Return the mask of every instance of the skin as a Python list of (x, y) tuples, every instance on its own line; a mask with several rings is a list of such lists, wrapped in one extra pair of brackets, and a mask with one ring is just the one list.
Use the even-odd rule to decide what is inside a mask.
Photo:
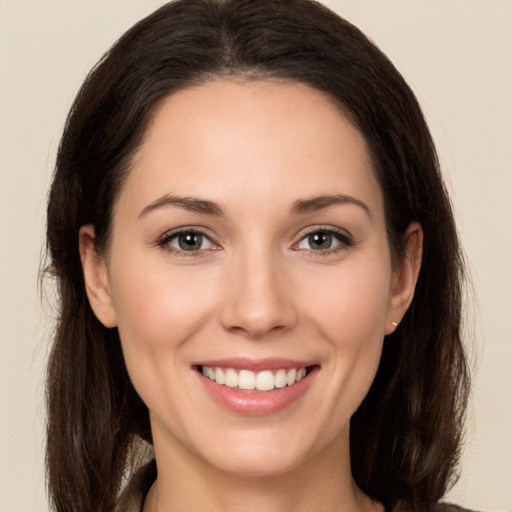
[[(88, 295), (95, 314), (106, 327), (118, 326), (129, 374), (137, 391), (149, 408), (159, 477), (146, 500), (145, 510), (234, 511), (378, 510), (382, 507), (358, 491), (350, 473), (349, 420), (368, 391), (376, 372), (385, 335), (393, 331), (411, 303), (421, 259), (421, 227), (412, 223), (407, 232), (408, 247), (404, 261), (393, 267), (386, 235), (382, 192), (374, 174), (364, 139), (358, 131), (323, 94), (301, 84), (218, 80), (177, 92), (166, 99), (158, 109), (115, 204), (112, 236), (106, 253), (100, 254), (94, 246), (94, 226), (84, 226), (80, 233), (80, 248)], [(253, 416), (232, 413), (215, 402), (200, 384), (194, 362), (237, 356), (290, 358), (314, 362), (320, 368), (308, 389), (296, 402), (276, 414)], [(176, 238), (159, 243), (172, 229), (192, 228), (205, 234), (201, 249), (190, 252), (180, 250)], [(161, 204), (167, 195), (198, 198), (216, 203), (224, 215), (192, 211), (179, 204)], [(338, 194), (355, 200), (302, 211), (293, 211), (297, 201)], [(339, 229), (345, 238), (333, 241), (327, 250), (310, 244), (309, 230)]]

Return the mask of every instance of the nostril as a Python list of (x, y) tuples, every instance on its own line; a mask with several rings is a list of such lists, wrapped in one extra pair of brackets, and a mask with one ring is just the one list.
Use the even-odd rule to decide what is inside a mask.
[(242, 280), (237, 281), (236, 290), (227, 297), (222, 309), (220, 319), (224, 328), (230, 332), (249, 338), (259, 339), (269, 334), (277, 334), (289, 330), (297, 323), (298, 316), (290, 296), (280, 295), (285, 287), (278, 285), (278, 279), (272, 279), (267, 275), (254, 275), (246, 281)]

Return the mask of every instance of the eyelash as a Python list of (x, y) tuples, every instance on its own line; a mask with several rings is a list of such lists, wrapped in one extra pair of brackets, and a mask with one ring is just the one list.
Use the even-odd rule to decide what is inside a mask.
[(157, 242), (157, 246), (162, 248), (172, 254), (182, 257), (197, 257), (202, 255), (206, 250), (198, 250), (188, 251), (175, 248), (169, 245), (173, 240), (184, 234), (191, 235), (198, 235), (207, 240), (214, 246), (217, 246), (206, 233), (200, 230), (192, 228), (183, 228), (165, 233)]
[[(354, 245), (354, 241), (351, 235), (343, 230), (330, 227), (317, 226), (304, 233), (299, 240), (292, 247), (293, 250), (302, 250), (316, 257), (326, 256), (346, 250)], [(198, 235), (209, 241), (215, 247), (219, 247), (210, 237), (201, 230), (190, 228), (184, 228), (165, 233), (157, 242), (157, 246), (173, 254), (183, 257), (195, 257), (202, 256), (207, 249), (202, 249), (188, 251), (171, 247), (169, 244), (183, 234), (194, 235)], [(323, 250), (303, 249), (299, 248), (300, 243), (312, 235), (320, 233), (332, 236), (339, 242), (339, 245), (333, 248)]]
[[(316, 227), (310, 229), (303, 234), (298, 242), (294, 244), (293, 248), (297, 247), (301, 242), (312, 235), (321, 233), (332, 236), (339, 242), (339, 245), (333, 248), (323, 250), (301, 249), (316, 257), (328, 256), (348, 249), (354, 245), (354, 240), (350, 234), (344, 230), (332, 227), (314, 226)], [(301, 250), (299, 247), (295, 250)]]

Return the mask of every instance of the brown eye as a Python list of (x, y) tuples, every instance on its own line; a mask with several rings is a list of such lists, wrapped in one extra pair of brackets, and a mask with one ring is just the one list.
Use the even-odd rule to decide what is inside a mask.
[(192, 253), (209, 250), (214, 248), (214, 243), (205, 235), (199, 232), (193, 231), (182, 231), (177, 233), (166, 235), (159, 245), (168, 247), (177, 252), (182, 252)]
[(308, 240), (309, 245), (312, 250), (326, 250), (331, 248), (333, 240), (333, 234), (326, 232), (320, 231), (309, 235)]
[(177, 240), (180, 249), (186, 251), (193, 251), (202, 249), (203, 240), (203, 236), (198, 233), (185, 233), (178, 235)]
[(303, 237), (294, 248), (299, 249), (321, 253), (323, 252), (328, 253), (336, 250), (350, 247), (353, 243), (352, 238), (349, 234), (344, 231), (332, 229), (320, 229), (310, 232)]

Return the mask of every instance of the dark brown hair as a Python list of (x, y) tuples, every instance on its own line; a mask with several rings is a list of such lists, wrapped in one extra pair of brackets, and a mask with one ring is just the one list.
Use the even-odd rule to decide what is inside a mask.
[(414, 95), (387, 57), (356, 28), (321, 5), (309, 0), (179, 0), (167, 4), (134, 26), (110, 50), (88, 76), (71, 109), (59, 149), (48, 205), (47, 234), (51, 274), (56, 277), (60, 309), (48, 368), (47, 389), (48, 411), (47, 466), (50, 497), (57, 512), (109, 511), (113, 508), (135, 446), (142, 440), (151, 442), (148, 412), (132, 386), (125, 367), (117, 329), (107, 329), (95, 318), (86, 297), (78, 249), (78, 228), (90, 223), (95, 226), (98, 249), (104, 249), (109, 237), (113, 205), (152, 115), (162, 99), (179, 89), (219, 77), (282, 80), (304, 83), (327, 94), (358, 128), (366, 139), (384, 195), (388, 237), (393, 257), (402, 258), (404, 232), (411, 221), (419, 221), (424, 231), (423, 262), (413, 303), (397, 330), (385, 340), (381, 364), (370, 391), (351, 421), (351, 452), (353, 477), (364, 492), (390, 509), (427, 510), (445, 493), (457, 462), (469, 379), (461, 337), (461, 288), (463, 280), (463, 264), (450, 203), (442, 181), (433, 141)]

